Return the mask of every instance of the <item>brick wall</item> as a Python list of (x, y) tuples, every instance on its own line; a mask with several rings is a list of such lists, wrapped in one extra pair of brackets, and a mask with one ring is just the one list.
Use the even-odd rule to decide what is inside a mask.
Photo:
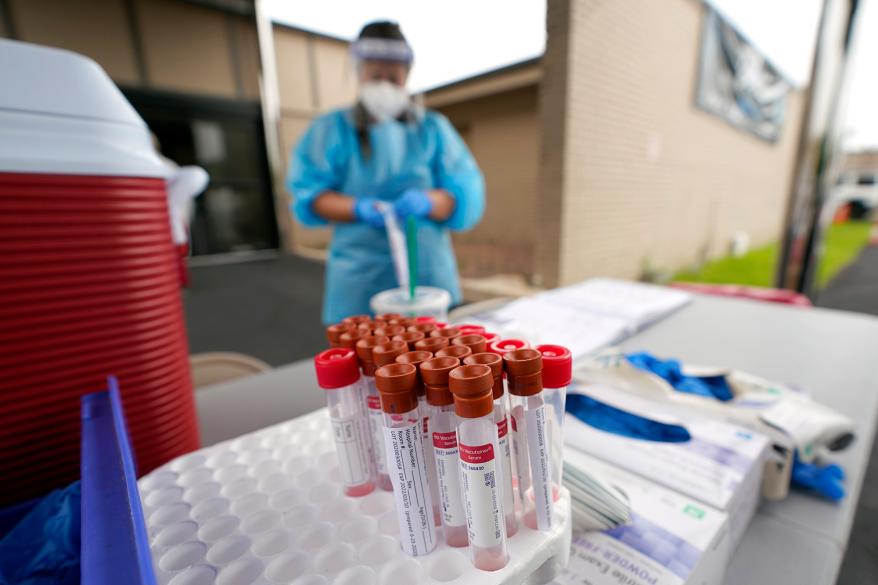
[(800, 92), (791, 93), (783, 133), (778, 143), (768, 143), (694, 107), (693, 99), (697, 77), (703, 8), (696, 0), (562, 0), (548, 3), (548, 38), (541, 98), (543, 131), (540, 199), (555, 206), (542, 212), (542, 235), (550, 240), (540, 243), (539, 270), (547, 284), (568, 283), (596, 275), (636, 278), (647, 268), (673, 270), (725, 252), (734, 232), (746, 231), (754, 245), (778, 239), (791, 178), (803, 98)]

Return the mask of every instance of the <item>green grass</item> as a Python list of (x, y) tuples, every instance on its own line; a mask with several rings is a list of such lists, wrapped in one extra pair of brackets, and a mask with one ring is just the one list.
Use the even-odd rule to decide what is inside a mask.
[[(674, 275), (673, 280), (680, 281), (723, 284), (730, 283), (752, 286), (769, 287), (773, 286), (774, 273), (779, 250), (778, 242), (749, 251), (743, 256), (735, 258), (730, 256), (706, 263), (699, 271), (685, 270)], [(826, 235), (824, 251), (818, 273), (818, 287), (822, 288), (843, 268), (855, 259), (862, 248), (868, 242), (871, 229), (871, 223), (863, 221), (845, 223), (831, 226)]]

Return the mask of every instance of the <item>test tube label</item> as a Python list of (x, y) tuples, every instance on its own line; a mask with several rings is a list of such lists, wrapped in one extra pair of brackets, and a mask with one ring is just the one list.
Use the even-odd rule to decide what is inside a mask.
[(503, 475), (500, 481), (504, 514), (507, 514), (514, 509), (514, 497), (512, 487), (512, 475), (510, 445), (508, 429), (508, 418), (504, 416), (502, 420), (497, 423), (499, 455), (500, 461), (500, 473)]
[(512, 429), (512, 455), (514, 456), (516, 465), (516, 475), (519, 492), (519, 497), (524, 508), (526, 494), (530, 487), (531, 481), (528, 457), (528, 452), (526, 444), (526, 422), (523, 406), (516, 406), (512, 410), (509, 416)]
[(384, 418), (379, 396), (375, 395), (367, 395), (367, 401), (369, 420), (369, 425), (374, 452), (377, 472), (382, 475), (387, 473), (386, 456), (383, 437)]
[(546, 417), (546, 405), (541, 406), (526, 411), (527, 431), (527, 444), (529, 454), (537, 524), (538, 530), (552, 530), (552, 497), (550, 455), (547, 432)]
[(365, 429), (366, 423), (361, 417), (331, 418), (331, 424), (333, 431), (342, 479), (343, 483), (348, 486), (361, 485), (370, 479), (369, 449), (366, 443), (368, 436)]
[(411, 556), (419, 556), (427, 554), (436, 547), (435, 523), (427, 474), (427, 463), (424, 453), (421, 422), (418, 421), (404, 427), (392, 428), (383, 427), (388, 468), (393, 486), (393, 491), (396, 501), (398, 521), (400, 529), (400, 540), (404, 551)]
[(459, 450), (461, 477), (465, 504), (469, 541), (474, 546), (488, 548), (500, 545), (504, 537), (505, 525), (498, 495), (494, 447), (491, 443), (471, 447), (460, 442)]
[(443, 513), (443, 521), (446, 526), (462, 526), (466, 524), (466, 516), (461, 495), (458, 450), (456, 431), (441, 433), (433, 431), (432, 440), (435, 453), (435, 459)]

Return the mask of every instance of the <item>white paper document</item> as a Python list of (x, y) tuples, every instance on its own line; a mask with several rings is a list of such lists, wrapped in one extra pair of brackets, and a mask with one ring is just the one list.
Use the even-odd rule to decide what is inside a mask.
[(691, 300), (691, 294), (667, 287), (613, 279), (595, 278), (577, 284), (540, 293), (536, 297), (553, 304), (605, 316), (624, 320), (632, 333), (682, 307)]

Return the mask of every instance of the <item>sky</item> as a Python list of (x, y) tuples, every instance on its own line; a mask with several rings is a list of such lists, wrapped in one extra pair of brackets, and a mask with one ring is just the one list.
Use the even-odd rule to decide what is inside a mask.
[[(364, 22), (379, 19), (399, 21), (414, 50), (417, 59), (410, 78), (410, 88), (417, 92), (541, 55), (545, 46), (545, 0), (448, 0), (429, 2), (410, 0), (322, 0), (318, 2), (300, 2), (289, 0), (266, 0), (268, 12), (276, 20), (318, 32), (353, 39)], [(808, 82), (822, 0), (710, 0), (711, 4), (738, 28), (794, 85), (801, 86)], [(845, 109), (845, 146), (852, 149), (878, 146), (878, 79), (874, 72), (878, 67), (878, 0), (863, 0), (856, 43), (857, 58), (851, 63), (850, 97)]]

